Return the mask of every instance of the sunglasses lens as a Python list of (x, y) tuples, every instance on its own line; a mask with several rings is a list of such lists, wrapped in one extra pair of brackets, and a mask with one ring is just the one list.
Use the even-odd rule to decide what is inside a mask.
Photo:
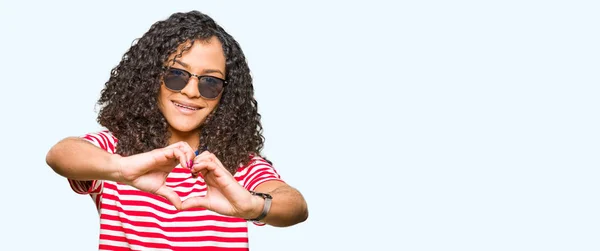
[(223, 90), (224, 85), (224, 81), (214, 77), (204, 76), (200, 78), (199, 85), (199, 90), (201, 95), (206, 98), (212, 99), (217, 97)]
[(189, 78), (188, 74), (181, 70), (175, 69), (169, 69), (167, 73), (164, 78), (164, 80), (166, 87), (172, 90), (179, 91), (185, 88), (189, 80)]

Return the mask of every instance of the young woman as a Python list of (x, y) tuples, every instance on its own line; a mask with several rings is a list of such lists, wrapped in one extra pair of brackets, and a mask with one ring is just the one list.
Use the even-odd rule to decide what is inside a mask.
[(175, 13), (165, 20), (157, 22), (126, 52), (118, 66), (114, 67), (98, 102), (101, 107), (97, 121), (108, 130), (62, 140), (49, 150), (46, 161), (55, 172), (67, 178), (73, 190), (78, 193), (90, 195), (96, 204), (100, 217), (100, 250), (248, 250), (247, 222), (284, 227), (306, 221), (308, 214), (306, 202), (298, 191), (283, 182), (271, 163), (260, 156), (264, 140), (249, 68), (239, 44), (207, 15), (193, 11), (186, 13)]

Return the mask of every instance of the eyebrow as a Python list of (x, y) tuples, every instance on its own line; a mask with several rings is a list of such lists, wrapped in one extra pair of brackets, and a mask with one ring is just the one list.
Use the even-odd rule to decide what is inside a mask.
[[(217, 69), (204, 69), (202, 72), (202, 74), (217, 73), (221, 74), (224, 78), (225, 74), (223, 72)], [(188, 69), (191, 67), (188, 64), (176, 59), (174, 59), (174, 62), (179, 64), (185, 68)]]

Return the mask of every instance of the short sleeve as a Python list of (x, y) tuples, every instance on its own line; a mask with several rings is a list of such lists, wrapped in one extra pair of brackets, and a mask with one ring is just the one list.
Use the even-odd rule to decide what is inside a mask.
[[(110, 132), (106, 131), (100, 131), (102, 132), (91, 133), (81, 136), (81, 138), (110, 153), (114, 153), (116, 145), (117, 140)], [(89, 194), (93, 195), (98, 194), (102, 192), (103, 182), (100, 180), (85, 180), (87, 181), (68, 179), (68, 181), (73, 191), (79, 194)]]
[(271, 164), (266, 160), (258, 156), (253, 156), (249, 164), (245, 166), (238, 169), (234, 176), (241, 185), (248, 190), (253, 190), (259, 185), (267, 181), (275, 180), (284, 182), (283, 181), (280, 176)]

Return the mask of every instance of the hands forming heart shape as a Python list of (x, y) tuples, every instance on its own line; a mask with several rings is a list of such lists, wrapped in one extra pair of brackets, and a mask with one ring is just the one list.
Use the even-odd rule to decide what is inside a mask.
[[(192, 148), (185, 142), (179, 142), (163, 148), (126, 157), (118, 157), (116, 161), (121, 178), (119, 182), (132, 186), (140, 190), (152, 193), (163, 197), (170, 201), (177, 209), (182, 210), (198, 207), (202, 207), (220, 214), (249, 219), (257, 216), (256, 209), (261, 207), (261, 199), (251, 195), (245, 188), (240, 185), (215, 155), (206, 150), (197, 156)], [(188, 198), (182, 202), (178, 194), (166, 185), (165, 181), (171, 171), (178, 165), (189, 168), (193, 175), (201, 174), (205, 181), (207, 186), (206, 196)]]

